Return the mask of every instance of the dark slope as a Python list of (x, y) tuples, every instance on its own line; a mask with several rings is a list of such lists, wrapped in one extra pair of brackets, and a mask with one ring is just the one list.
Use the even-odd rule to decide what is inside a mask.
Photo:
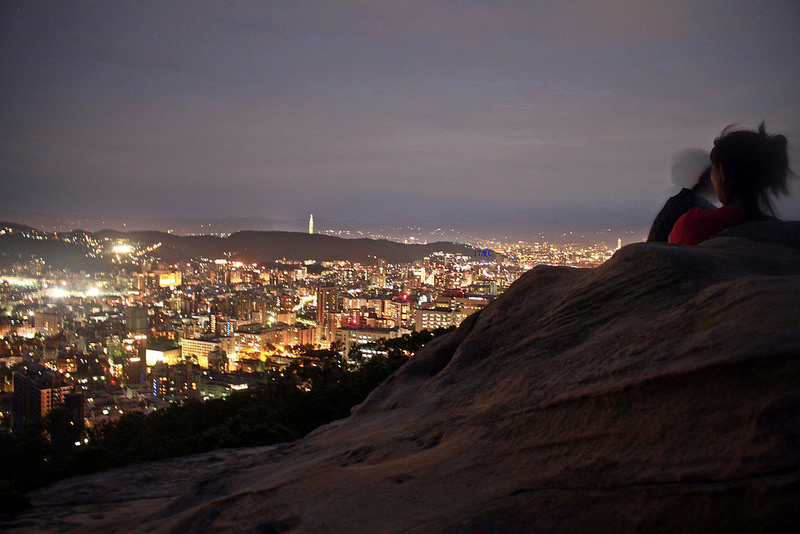
[(185, 261), (191, 258), (204, 257), (212, 259), (228, 254), (233, 258), (248, 263), (261, 263), (284, 259), (299, 261), (310, 259), (325, 261), (346, 260), (374, 265), (380, 259), (390, 263), (410, 263), (437, 251), (454, 253), (471, 254), (473, 249), (465, 245), (446, 242), (440, 242), (423, 245), (414, 245), (374, 239), (344, 239), (332, 236), (294, 232), (272, 231), (245, 231), (232, 234), (226, 238), (211, 236), (181, 236), (160, 232), (123, 232), (104, 230), (95, 235), (115, 239), (128, 239), (145, 243), (163, 243), (156, 253), (168, 261)]
[(102, 259), (87, 257), (87, 249), (82, 246), (53, 239), (41, 240), (26, 238), (20, 233), (0, 235), (0, 268), (8, 267), (14, 264), (24, 264), (35, 259), (42, 259), (45, 265), (52, 266), (59, 269), (69, 269), (75, 271), (85, 270), (90, 271), (105, 271), (111, 269), (110, 262)]
[(348, 418), (323, 427), (302, 440), (286, 446), (215, 453), (68, 480), (31, 494), (35, 507), (4, 526), (8, 528), (118, 532), (392, 532), (771, 531), (797, 526), (800, 516), (800, 314), (800, 223), (758, 223), (737, 229), (697, 247), (642, 243), (625, 247), (601, 267), (591, 270), (542, 267), (530, 271), (481, 313), (471, 317), (457, 330), (430, 343), (379, 388)]
[[(248, 263), (268, 263), (284, 259), (291, 261), (315, 260), (319, 262), (344, 260), (366, 264), (377, 264), (379, 260), (389, 263), (411, 263), (438, 251), (471, 255), (474, 249), (466, 245), (448, 242), (438, 242), (424, 245), (406, 244), (381, 239), (346, 239), (326, 235), (276, 231), (244, 231), (235, 233), (226, 238), (208, 235), (198, 236), (182, 236), (156, 231), (144, 231), (122, 232), (114, 230), (103, 230), (93, 234), (85, 233), (101, 242), (120, 240), (136, 242), (146, 246), (161, 244), (151, 253), (156, 257), (170, 263), (188, 261), (193, 258), (228, 258)], [(23, 262), (42, 257), (48, 266), (57, 269), (65, 268), (106, 271), (113, 267), (108, 259), (87, 257), (89, 250), (85, 245), (69, 243), (53, 238), (53, 234), (13, 223), (0, 223), (4, 227), (12, 228), (15, 232), (0, 235), (0, 267)], [(84, 235), (83, 231), (59, 232), (60, 237)], [(48, 239), (36, 239), (46, 234)]]
[(378, 258), (390, 263), (410, 263), (438, 251), (466, 254), (472, 254), (472, 247), (455, 243), (439, 242), (423, 245), (412, 245), (377, 239), (346, 239), (330, 236), (303, 233), (274, 231), (268, 232), (245, 231), (232, 234), (226, 241), (226, 246), (235, 251), (246, 261), (272, 261), (283, 258), (299, 260), (308, 259), (316, 259), (320, 261), (347, 260), (369, 264), (376, 264)]

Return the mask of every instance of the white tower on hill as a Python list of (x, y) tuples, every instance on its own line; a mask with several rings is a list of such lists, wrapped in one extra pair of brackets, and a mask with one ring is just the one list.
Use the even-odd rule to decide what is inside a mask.
[(309, 234), (313, 234), (314, 233), (314, 229), (313, 214), (310, 214), (310, 216), (308, 226), (308, 232)]

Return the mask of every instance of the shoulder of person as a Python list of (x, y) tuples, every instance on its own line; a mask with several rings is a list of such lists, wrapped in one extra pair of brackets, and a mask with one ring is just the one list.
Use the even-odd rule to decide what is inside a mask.
[(669, 243), (684, 244), (697, 244), (696, 235), (695, 234), (699, 224), (711, 213), (717, 210), (708, 210), (698, 207), (693, 207), (681, 216), (676, 222), (669, 236)]

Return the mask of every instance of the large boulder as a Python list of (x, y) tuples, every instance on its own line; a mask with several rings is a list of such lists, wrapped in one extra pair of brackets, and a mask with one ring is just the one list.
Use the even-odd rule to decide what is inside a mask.
[(537, 266), (484, 310), (470, 317), (455, 331), (431, 342), (344, 419), (333, 423), (290, 445), (222, 451), (67, 480), (30, 494), (34, 508), (3, 525), (8, 529), (77, 530), (112, 532), (398, 532), (755, 531), (787, 529), (800, 524), (800, 292), (800, 223), (764, 222), (736, 227), (696, 247), (646, 243), (628, 245), (595, 270)]

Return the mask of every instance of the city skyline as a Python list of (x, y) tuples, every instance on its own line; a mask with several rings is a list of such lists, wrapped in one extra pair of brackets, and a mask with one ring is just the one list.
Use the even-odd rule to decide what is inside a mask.
[[(587, 2), (456, 4), (421, 0), (398, 5), (385, 2), (325, 2), (194, 4), (145, 2), (72, 6), (54, 2), (6, 2), (0, 9), (0, 118), (6, 126), (0, 134), (0, 210), (11, 222), (19, 212), (67, 217), (204, 218), (260, 217), (279, 220), (317, 215), (317, 233), (325, 220), (388, 221), (508, 220), (537, 229), (558, 220), (585, 226), (613, 224), (638, 229), (646, 227), (674, 187), (668, 174), (672, 154), (686, 147), (708, 149), (723, 127), (735, 122), (751, 129), (765, 119), (768, 131), (787, 135), (793, 167), (800, 168), (800, 111), (794, 103), (800, 87), (800, 63), (791, 51), (800, 47), (800, 7), (795, 2), (711, 4), (692, 0), (665, 5), (616, 2), (598, 8)], [(782, 218), (800, 219), (800, 190), (795, 179), (789, 186), (794, 196), (777, 204)]]

